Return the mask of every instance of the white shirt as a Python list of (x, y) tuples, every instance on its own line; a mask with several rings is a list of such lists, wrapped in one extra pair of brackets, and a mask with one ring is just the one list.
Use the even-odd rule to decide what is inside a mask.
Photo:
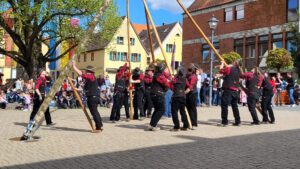
[(197, 88), (201, 88), (202, 84), (202, 79), (201, 75), (197, 75), (197, 80), (198, 78), (197, 83)]

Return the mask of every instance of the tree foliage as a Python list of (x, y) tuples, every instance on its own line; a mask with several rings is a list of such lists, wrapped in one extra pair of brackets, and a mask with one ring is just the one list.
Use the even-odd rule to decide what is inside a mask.
[[(2, 27), (6, 34), (10, 36), (17, 48), (15, 51), (8, 51), (0, 46), (0, 53), (8, 56), (24, 67), (30, 78), (35, 70), (41, 67), (45, 67), (46, 62), (52, 62), (57, 60), (64, 56), (67, 53), (78, 46), (79, 41), (83, 38), (84, 32), (89, 26), (97, 12), (103, 5), (105, 0), (26, 0), (22, 1), (16, 0), (0, 0), (0, 27)], [(102, 39), (108, 39), (112, 37), (116, 27), (109, 25), (109, 22), (113, 23), (121, 18), (118, 15), (114, 1), (112, 0), (111, 3), (100, 20), (98, 27), (98, 32)], [(53, 54), (56, 48), (64, 42), (68, 42), (69, 48), (59, 56), (53, 57)], [(55, 43), (53, 48), (50, 48), (46, 54), (42, 54), (42, 44), (47, 44), (55, 38)], [(70, 18), (76, 18), (80, 20), (80, 25), (76, 26), (70, 26)]]
[(292, 35), (292, 37), (291, 42), (293, 46), (294, 47), (290, 49), (292, 57), (293, 57), (294, 63), (294, 67), (295, 67), (298, 74), (299, 76), (300, 74), (300, 36), (298, 24), (297, 24), (290, 26)]
[(280, 71), (280, 69), (292, 69), (293, 67), (293, 59), (290, 54), (286, 49), (282, 48), (278, 48), (270, 51), (267, 57), (267, 61), (266, 61), (268, 69), (276, 69), (279, 73)]
[(227, 64), (231, 64), (238, 59), (239, 59), (243, 58), (237, 53), (232, 51), (233, 52), (228, 53), (224, 53), (222, 56), (225, 61)]

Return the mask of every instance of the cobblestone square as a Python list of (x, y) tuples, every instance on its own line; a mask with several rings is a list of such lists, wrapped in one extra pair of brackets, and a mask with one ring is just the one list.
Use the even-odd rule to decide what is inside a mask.
[[(100, 134), (92, 134), (87, 121), (81, 110), (60, 110), (53, 113), (53, 119), (57, 124), (53, 127), (42, 126), (35, 135), (41, 138), (37, 141), (28, 143), (15, 141), (11, 139), (21, 136), (29, 116), (29, 112), (25, 112), (12, 110), (0, 112), (0, 119), (2, 126), (0, 130), (0, 168), (7, 168), (273, 168), (299, 168), (300, 164), (300, 126), (299, 122), (300, 116), (299, 107), (293, 109), (286, 107), (275, 108), (276, 124), (271, 125), (250, 126), (251, 118), (246, 107), (240, 107), (242, 121), (242, 126), (238, 127), (231, 126), (224, 128), (216, 126), (220, 118), (220, 107), (212, 108), (198, 108), (199, 126), (197, 130), (192, 131), (170, 132), (172, 125), (172, 119), (163, 119), (158, 123), (162, 130), (155, 132), (146, 131), (149, 120), (127, 122), (123, 121), (115, 124), (108, 121), (109, 109), (100, 109), (104, 122), (104, 132)], [(232, 112), (229, 119), (233, 120)]]

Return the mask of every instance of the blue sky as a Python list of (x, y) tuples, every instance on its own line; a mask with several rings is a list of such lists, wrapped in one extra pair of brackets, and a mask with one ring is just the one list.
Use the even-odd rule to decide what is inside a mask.
[[(160, 25), (163, 23), (170, 23), (180, 21), (181, 23), (182, 19), (182, 12), (183, 12), (180, 7), (177, 3), (176, 0), (147, 0), (150, 10), (150, 12), (156, 25)], [(145, 18), (145, 14), (142, 0), (130, 0), (130, 5), (131, 19), (133, 23), (144, 24), (146, 23)], [(126, 13), (126, 0), (115, 0), (119, 9), (120, 15), (125, 17)], [(189, 6), (193, 1), (194, 0), (182, 0), (185, 6)]]

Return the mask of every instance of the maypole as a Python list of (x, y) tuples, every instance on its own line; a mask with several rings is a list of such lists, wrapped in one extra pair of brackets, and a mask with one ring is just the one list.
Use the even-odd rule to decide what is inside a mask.
[[(158, 43), (163, 55), (165, 62), (166, 65), (168, 69), (170, 74), (173, 74), (172, 68), (171, 70), (169, 63), (168, 65), (166, 54), (163, 48), (162, 43), (159, 36), (153, 20), (149, 11), (149, 10), (146, 0), (143, 0), (143, 1), (147, 15), (145, 16), (148, 16), (151, 24), (152, 24), (153, 30)], [(189, 127), (191, 130), (192, 126), (191, 122), (190, 117), (187, 111), (186, 112), (187, 117), (188, 121)]]
[[(130, 75), (132, 70), (131, 59), (131, 49), (130, 32), (130, 8), (129, 6), (130, 0), (126, 0), (127, 12), (127, 35), (128, 45), (128, 49), (127, 60), (129, 64), (129, 69)], [(133, 99), (132, 88), (132, 84), (130, 80), (129, 82), (129, 88), (130, 104), (130, 118), (132, 121), (133, 117)]]
[(145, 9), (145, 13), (147, 26), (147, 30), (149, 43), (150, 50), (152, 58), (152, 63), (155, 63), (155, 57), (154, 52), (152, 39), (151, 32), (151, 28), (149, 22), (149, 18), (146, 8)]

